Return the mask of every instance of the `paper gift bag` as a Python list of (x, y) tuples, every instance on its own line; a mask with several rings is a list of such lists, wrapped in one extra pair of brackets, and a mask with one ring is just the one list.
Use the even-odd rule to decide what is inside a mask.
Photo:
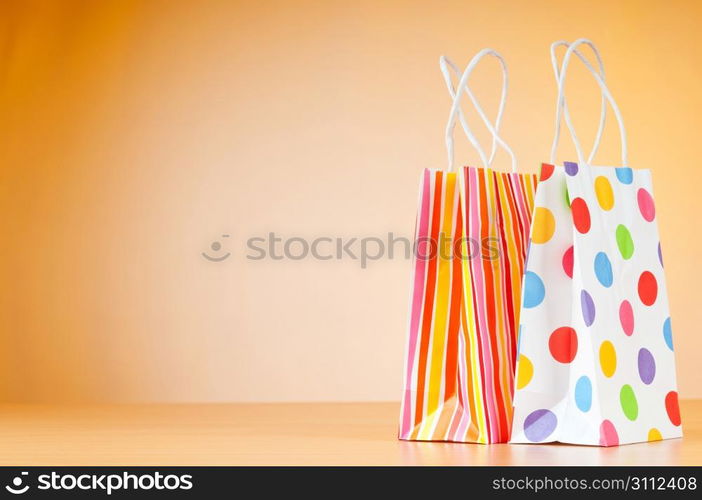
[[(568, 114), (563, 113), (578, 153), (579, 163), (565, 162), (563, 168), (553, 166), (558, 134), (554, 139), (551, 162), (542, 166), (536, 197), (529, 252), (524, 279), (512, 443), (560, 442), (607, 446), (682, 436), (677, 393), (671, 324), (650, 171), (629, 169), (627, 162), (626, 137), (621, 115), (602, 77), (592, 72), (618, 119), (622, 143), (622, 167), (594, 167), (584, 158)], [(563, 86), (569, 61), (577, 46), (592, 43), (582, 39), (571, 44), (564, 57), (559, 78), (558, 119), (564, 106)]]
[[(454, 99), (446, 131), (449, 166), (448, 171), (426, 169), (422, 175), (416, 231), (417, 251), (413, 262), (414, 270), (404, 384), (399, 431), (399, 439), (490, 443), (507, 441), (511, 421), (511, 399), (516, 348), (516, 327), (521, 284), (536, 176), (490, 170), (497, 142), (511, 154), (515, 170), (514, 155), (498, 134), (506, 93), (507, 77), (504, 62), (497, 52), (487, 49), (476, 55), (463, 73), (454, 92), (447, 67), (458, 69), (443, 57), (441, 63), (450, 93)], [(478, 62), (488, 54), (500, 59), (504, 75), (502, 101), (493, 127), (467, 86), (468, 78)], [(464, 167), (458, 174), (451, 171), (453, 160), (452, 132), (457, 116), (469, 140), (479, 153), (485, 168)], [(493, 135), (492, 153), (487, 157), (473, 136), (460, 109), (460, 101), (463, 92), (467, 93), (481, 118)]]

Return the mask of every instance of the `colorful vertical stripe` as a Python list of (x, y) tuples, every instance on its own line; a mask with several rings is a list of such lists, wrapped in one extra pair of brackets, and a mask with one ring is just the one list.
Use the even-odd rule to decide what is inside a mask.
[(481, 389), (481, 416), (478, 443), (506, 442), (509, 438), (512, 415), (512, 402), (522, 276), (524, 271), (536, 181), (534, 176), (467, 167), (461, 171), (461, 190), (463, 194), (464, 232), (468, 240), (475, 248), (480, 241), (479, 253), (468, 259), (462, 259), (465, 307), (467, 312), (464, 330), (469, 344), (476, 347), (466, 354), (470, 356), (474, 369), (473, 380), (479, 381)]
[(536, 179), (533, 175), (514, 174), (466, 167), (459, 174), (427, 169), (423, 172), (416, 232), (416, 246), (404, 389), (401, 412), (399, 438), (404, 439), (490, 443), (507, 441), (509, 433), (519, 305), (521, 297), (521, 279), (524, 267)]

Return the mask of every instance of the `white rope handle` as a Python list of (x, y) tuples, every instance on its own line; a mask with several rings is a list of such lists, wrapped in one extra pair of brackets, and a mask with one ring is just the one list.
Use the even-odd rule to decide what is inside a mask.
[[(568, 48), (563, 59), (558, 81), (558, 97), (556, 111), (556, 128), (560, 120), (560, 115), (563, 109), (565, 100), (565, 79), (569, 63), (572, 56), (577, 47), (584, 44), (594, 48), (594, 43), (588, 39), (582, 38), (572, 43)], [(621, 145), (621, 159), (623, 168), (628, 166), (628, 152), (627, 147), (626, 132), (620, 111), (615, 101), (602, 77), (596, 72), (591, 73), (600, 87), (603, 94), (611, 105), (618, 123), (620, 133)], [(583, 164), (588, 164), (583, 155), (580, 143), (571, 120), (566, 114), (566, 123), (571, 133), (572, 138), (578, 154), (578, 161)], [(555, 162), (555, 153), (557, 146), (557, 135), (553, 140), (551, 155), (551, 163)]]
[[(601, 98), (601, 109), (599, 126), (595, 137), (591, 151), (586, 162), (590, 165), (599, 148), (606, 122), (607, 100), (603, 91)], [(559, 46), (565, 46), (566, 48), (570, 45), (569, 42), (561, 40), (553, 43), (550, 48), (551, 57), (551, 61), (555, 77), (557, 84), (559, 81), (559, 66), (556, 51)], [(599, 69), (599, 73), (603, 81), (606, 81), (604, 65), (598, 50), (594, 45), (589, 44), (595, 56)], [(590, 72), (594, 74), (595, 70), (587, 59), (577, 49), (574, 52)], [(554, 142), (558, 143), (560, 136), (561, 122), (559, 114), (555, 129), (555, 137)], [(563, 103), (563, 112), (567, 121), (571, 120), (565, 97)], [(551, 164), (555, 161), (555, 151), (552, 150)]]
[[(502, 56), (492, 49), (483, 49), (473, 57), (461, 76), (454, 92), (450, 74), (448, 68), (448, 64), (457, 72), (457, 67), (444, 56), (440, 57), (440, 67), (446, 81), (449, 92), (453, 98), (453, 102), (446, 128), (445, 137), (448, 156), (448, 171), (452, 170), (454, 161), (453, 134), (456, 118), (458, 116), (465, 133), (471, 143), (477, 150), (485, 167), (489, 167), (493, 161), (496, 148), (495, 143), (499, 144), (510, 155), (512, 162), (512, 171), (517, 172), (516, 157), (511, 149), (499, 135), (497, 130), (500, 126), (506, 100), (508, 81), (508, 73), (506, 64)], [(494, 127), (487, 116), (467, 84), (470, 76), (481, 59), (488, 55), (496, 57), (500, 62), (503, 74), (502, 96)], [(463, 114), (460, 108), (460, 103), (463, 92), (467, 93), (474, 107), (493, 137), (493, 145), (491, 155), (487, 157), (472, 133), (464, 118)]]
[[(494, 136), (492, 142), (490, 156), (486, 158), (485, 153), (470, 129), (466, 121), (461, 107), (459, 104), (457, 111), (459, 119), (465, 134), (480, 156), (484, 166), (490, 166), (493, 162), (497, 147), (497, 142)], [(453, 80), (449, 70), (450, 68), (454, 73), (457, 80), (460, 80), (461, 73), (457, 65), (445, 56), (441, 56), (439, 62), (452, 102), (456, 99), (457, 94), (453, 86)], [(499, 131), (506, 101), (507, 81), (507, 74), (503, 69), (503, 82), (502, 93), (495, 122), (495, 129)], [(449, 170), (451, 170), (453, 161), (453, 128), (451, 135), (446, 138), (449, 158)], [(472, 94), (471, 88), (466, 85), (465, 90), (468, 94)]]

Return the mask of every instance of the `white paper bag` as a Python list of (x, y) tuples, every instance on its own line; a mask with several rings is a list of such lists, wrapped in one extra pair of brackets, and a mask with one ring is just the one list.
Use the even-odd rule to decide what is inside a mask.
[[(579, 45), (592, 43), (581, 39), (569, 46), (559, 76), (559, 117), (562, 108), (578, 153), (579, 163), (565, 163), (563, 168), (544, 163), (536, 193), (534, 217), (523, 288), (513, 425), (511, 443), (559, 442), (606, 446), (679, 437), (682, 433), (678, 401), (670, 317), (650, 171), (628, 169), (626, 158), (626, 136), (619, 111), (601, 76), (592, 72), (617, 116), (622, 140), (622, 167), (592, 167), (583, 156), (564, 103), (563, 84), (570, 57)], [(552, 153), (552, 164), (556, 148), (557, 134)]]

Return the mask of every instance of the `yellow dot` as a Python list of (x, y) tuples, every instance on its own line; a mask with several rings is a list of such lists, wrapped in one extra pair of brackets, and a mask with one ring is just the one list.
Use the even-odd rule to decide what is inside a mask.
[(532, 243), (542, 244), (548, 242), (554, 234), (555, 228), (555, 219), (552, 213), (549, 209), (542, 207), (536, 207), (534, 214), (532, 233)]
[(599, 355), (602, 372), (608, 378), (613, 376), (616, 370), (617, 361), (615, 348), (610, 341), (605, 341), (600, 345)]
[(608, 211), (612, 209), (614, 204), (614, 197), (611, 185), (608, 179), (603, 176), (598, 176), (595, 180), (595, 190), (598, 202), (600, 206), (603, 210)]
[(521, 389), (528, 385), (531, 380), (533, 376), (533, 365), (531, 361), (524, 355), (520, 355), (518, 361), (517, 384), (517, 389)]
[(655, 428), (651, 428), (648, 433), (648, 441), (655, 441), (662, 440), (662, 436), (659, 430)]

